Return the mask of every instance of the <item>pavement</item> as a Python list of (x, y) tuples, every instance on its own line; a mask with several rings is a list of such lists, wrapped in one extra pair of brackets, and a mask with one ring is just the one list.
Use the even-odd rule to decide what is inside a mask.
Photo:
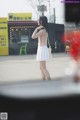
[[(35, 60), (36, 56), (37, 55), (23, 55), (19, 56), (15, 55), (17, 56), (0, 56), (0, 83), (10, 82), (23, 81), (37, 80), (41, 80), (41, 75), (39, 67), (39, 63)], [(65, 70), (68, 65), (70, 60), (69, 56), (65, 53), (54, 53), (53, 52), (52, 57), (48, 62), (47, 60), (47, 68), (49, 72), (52, 79), (53, 80), (57, 79), (58, 78), (64, 78), (65, 76)]]

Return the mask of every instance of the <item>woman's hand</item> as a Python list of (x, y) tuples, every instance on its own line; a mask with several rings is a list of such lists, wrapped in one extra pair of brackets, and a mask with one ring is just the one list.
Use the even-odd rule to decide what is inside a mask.
[(32, 39), (36, 39), (37, 38), (43, 34), (43, 31), (39, 30), (45, 27), (41, 26), (38, 26), (40, 27), (37, 27), (34, 31), (32, 35)]
[(41, 29), (45, 27), (42, 26), (40, 26), (35, 29), (39, 30)]

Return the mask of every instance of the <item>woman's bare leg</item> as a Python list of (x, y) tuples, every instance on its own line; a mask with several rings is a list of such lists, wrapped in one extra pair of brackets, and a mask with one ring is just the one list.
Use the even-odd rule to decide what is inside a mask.
[(41, 71), (42, 79), (45, 80), (46, 80), (46, 78), (42, 70)]
[(49, 73), (47, 69), (46, 68), (46, 62), (44, 61), (40, 61), (40, 66), (47, 80), (51, 80), (50, 74)]
[(41, 64), (40, 65), (41, 75), (43, 80), (46, 80), (46, 77), (42, 69)]

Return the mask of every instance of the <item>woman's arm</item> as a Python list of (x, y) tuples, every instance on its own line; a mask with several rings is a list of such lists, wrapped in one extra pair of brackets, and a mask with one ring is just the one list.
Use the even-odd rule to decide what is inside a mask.
[[(31, 39), (36, 39), (37, 38), (43, 34), (43, 30), (39, 30), (44, 27), (42, 26), (38, 27), (34, 30), (34, 31), (31, 37), (33, 38)], [(38, 31), (39, 31), (39, 32), (38, 33)]]

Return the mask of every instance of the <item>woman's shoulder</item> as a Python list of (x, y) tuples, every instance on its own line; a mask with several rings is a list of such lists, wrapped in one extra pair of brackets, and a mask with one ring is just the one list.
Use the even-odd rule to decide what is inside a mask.
[(48, 35), (48, 33), (45, 28), (44, 26), (40, 28), (38, 32), (41, 32), (44, 36), (44, 34)]
[(44, 27), (40, 29), (42, 31), (48, 34), (48, 33)]
[(40, 28), (38, 32), (42, 33), (43, 34), (47, 33), (45, 28), (41, 28), (41, 30)]

